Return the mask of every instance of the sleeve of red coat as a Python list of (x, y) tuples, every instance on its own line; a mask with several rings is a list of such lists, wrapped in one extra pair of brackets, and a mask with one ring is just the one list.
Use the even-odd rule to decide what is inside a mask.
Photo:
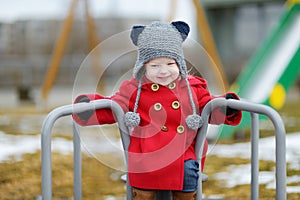
[[(86, 126), (104, 124), (110, 124), (115, 123), (115, 119), (113, 114), (110, 108), (106, 108), (108, 109), (103, 109), (95, 110), (91, 111), (94, 113), (87, 119), (83, 119), (80, 115), (74, 114), (72, 116), (75, 122), (82, 126)], [(110, 98), (102, 96), (98, 94), (84, 94), (77, 96), (74, 102), (74, 103), (78, 103), (83, 97), (86, 97), (91, 100), (89, 101), (104, 99), (110, 99)]]
[[(208, 102), (215, 98), (224, 98), (225, 96), (226, 95), (220, 96), (211, 96), (211, 95), (207, 89), (207, 83), (204, 79), (197, 77), (195, 77), (189, 82), (193, 85), (197, 85), (197, 94), (199, 109), (200, 109), (200, 113), (201, 115), (203, 109)], [(210, 116), (209, 123), (218, 125), (221, 124), (233, 125), (234, 126), (239, 124), (241, 120), (242, 116), (242, 112), (240, 111), (234, 114), (230, 115), (226, 115), (220, 110), (223, 108), (217, 108), (212, 112)], [(229, 93), (232, 94), (239, 101), (239, 97), (234, 93)]]
[[(229, 115), (225, 115), (223, 110), (223, 113), (221, 110), (225, 108), (216, 108), (211, 114), (210, 119), (210, 123), (213, 124), (225, 124), (235, 126), (239, 124), (242, 118), (242, 111), (237, 111), (239, 112)], [(234, 93), (230, 92), (229, 94), (232, 94), (235, 98), (235, 99), (239, 100), (239, 97)], [(225, 94), (224, 96), (218, 97), (213, 97), (216, 98), (224, 98)]]
[[(108, 99), (114, 101), (120, 105), (124, 111), (125, 112), (126, 112), (131, 108), (133, 107), (136, 95), (137, 82), (133, 79), (131, 80), (125, 80), (121, 85), (118, 92), (113, 95), (114, 96), (109, 97), (105, 97), (98, 94), (86, 94), (78, 96), (75, 100), (74, 103), (78, 103), (80, 99), (84, 96), (91, 100), (89, 101), (104, 99)], [(110, 108), (106, 109), (99, 109), (94, 111), (94, 112), (89, 119), (81, 119), (78, 115), (74, 114), (73, 119), (79, 124), (83, 126), (95, 125), (104, 124), (111, 124), (116, 122), (115, 118)]]

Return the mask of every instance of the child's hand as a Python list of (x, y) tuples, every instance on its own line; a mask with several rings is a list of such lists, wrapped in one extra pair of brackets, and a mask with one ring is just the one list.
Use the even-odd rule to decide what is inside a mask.
[[(226, 116), (238, 113), (240, 110), (234, 109), (228, 106), (226, 108), (226, 113), (224, 114), (228, 115)], [(227, 93), (225, 96), (226, 99), (232, 99), (239, 100), (238, 97), (237, 97), (231, 93)]]
[[(77, 114), (78, 117), (83, 120), (87, 120), (88, 119), (93, 115), (94, 111), (92, 110), (88, 110)], [(90, 99), (86, 96), (82, 96), (82, 97), (78, 99), (75, 103), (89, 103), (90, 101)]]

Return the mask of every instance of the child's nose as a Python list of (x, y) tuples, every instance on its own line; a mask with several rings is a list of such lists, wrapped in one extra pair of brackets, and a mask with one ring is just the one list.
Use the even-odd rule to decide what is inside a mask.
[(167, 66), (165, 65), (161, 65), (159, 72), (163, 74), (168, 72)]

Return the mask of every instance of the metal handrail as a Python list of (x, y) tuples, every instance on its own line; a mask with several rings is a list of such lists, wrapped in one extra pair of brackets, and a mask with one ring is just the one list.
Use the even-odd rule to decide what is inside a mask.
[[(196, 145), (195, 149), (200, 166), (201, 164), (201, 158), (208, 125), (208, 122), (211, 112), (218, 107), (229, 106), (232, 108), (245, 111), (250, 112), (252, 121), (251, 128), (251, 195), (251, 199), (255, 200), (258, 199), (258, 143), (259, 137), (258, 128), (258, 114), (262, 114), (270, 118), (274, 125), (275, 130), (276, 148), (276, 200), (286, 200), (286, 142), (284, 125), (280, 116), (275, 110), (270, 107), (264, 105), (247, 102), (243, 100), (239, 101), (235, 100), (227, 100), (223, 98), (216, 98), (208, 103), (204, 108), (201, 116), (204, 123), (198, 133), (196, 140)], [(110, 100), (98, 100), (87, 103), (73, 104), (59, 107), (50, 112), (45, 119), (42, 128), (42, 136), (41, 140), (42, 150), (42, 194), (43, 200), (52, 200), (52, 172), (51, 141), (52, 129), (56, 120), (62, 117), (90, 110), (105, 108), (111, 108), (117, 119), (120, 131), (126, 159), (127, 159), (127, 150), (130, 142), (129, 137), (129, 132), (127, 128), (124, 124), (123, 117), (124, 113), (121, 107), (116, 103)], [(74, 200), (81, 200), (81, 153), (80, 146), (79, 129), (77, 124), (73, 123), (74, 137), (73, 136), (74, 150)], [(197, 200), (202, 200), (202, 183), (201, 176), (199, 176)], [(131, 187), (127, 180), (127, 199), (131, 198)]]
[[(196, 151), (198, 160), (201, 160), (201, 157), (208, 126), (208, 122), (211, 112), (215, 109), (219, 107), (229, 106), (234, 109), (250, 112), (252, 120), (251, 126), (251, 144), (252, 142), (251, 151), (251, 172), (252, 176), (251, 181), (251, 199), (255, 200), (258, 199), (258, 141), (259, 137), (258, 128), (258, 118), (257, 114), (261, 114), (267, 116), (271, 120), (273, 124), (275, 129), (276, 151), (276, 200), (286, 200), (286, 133), (285, 129), (284, 124), (279, 114), (272, 108), (268, 106), (260, 104), (252, 103), (243, 100), (239, 101), (231, 99), (227, 100), (223, 98), (216, 98), (208, 103), (204, 108), (201, 115), (203, 121), (203, 125), (199, 131), (197, 138), (195, 150)], [(201, 175), (198, 184), (199, 186), (198, 191), (197, 200), (202, 200), (202, 186)], [(201, 165), (201, 162), (198, 163)]]
[[(81, 103), (62, 106), (55, 109), (48, 114), (44, 120), (42, 127), (41, 145), (42, 173), (42, 194), (43, 200), (52, 200), (52, 164), (51, 145), (51, 141), (52, 129), (57, 119), (66, 116), (90, 110), (105, 108), (111, 108), (116, 117), (119, 123), (119, 127), (120, 131), (124, 132), (128, 132), (123, 122), (123, 117), (124, 113), (120, 106), (116, 103), (112, 101), (108, 100), (98, 100), (88, 103)], [(77, 200), (81, 199), (81, 158), (80, 147), (79, 130), (77, 124), (73, 123), (74, 136), (73, 140), (74, 146), (74, 181), (76, 184), (74, 182), (74, 198)], [(125, 147), (129, 145), (129, 136), (127, 139), (124, 134), (121, 134), (123, 143)]]

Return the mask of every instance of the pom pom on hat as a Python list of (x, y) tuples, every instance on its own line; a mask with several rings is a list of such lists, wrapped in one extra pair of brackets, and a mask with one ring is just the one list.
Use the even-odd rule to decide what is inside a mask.
[(132, 112), (127, 112), (124, 117), (124, 122), (127, 127), (132, 128), (133, 128), (139, 125), (140, 121), (140, 117), (138, 113)]
[(186, 119), (186, 123), (188, 127), (189, 128), (193, 130), (196, 130), (202, 127), (203, 123), (203, 121), (201, 117), (202, 116), (200, 116), (196, 114), (192, 114), (194, 115), (189, 115)]

